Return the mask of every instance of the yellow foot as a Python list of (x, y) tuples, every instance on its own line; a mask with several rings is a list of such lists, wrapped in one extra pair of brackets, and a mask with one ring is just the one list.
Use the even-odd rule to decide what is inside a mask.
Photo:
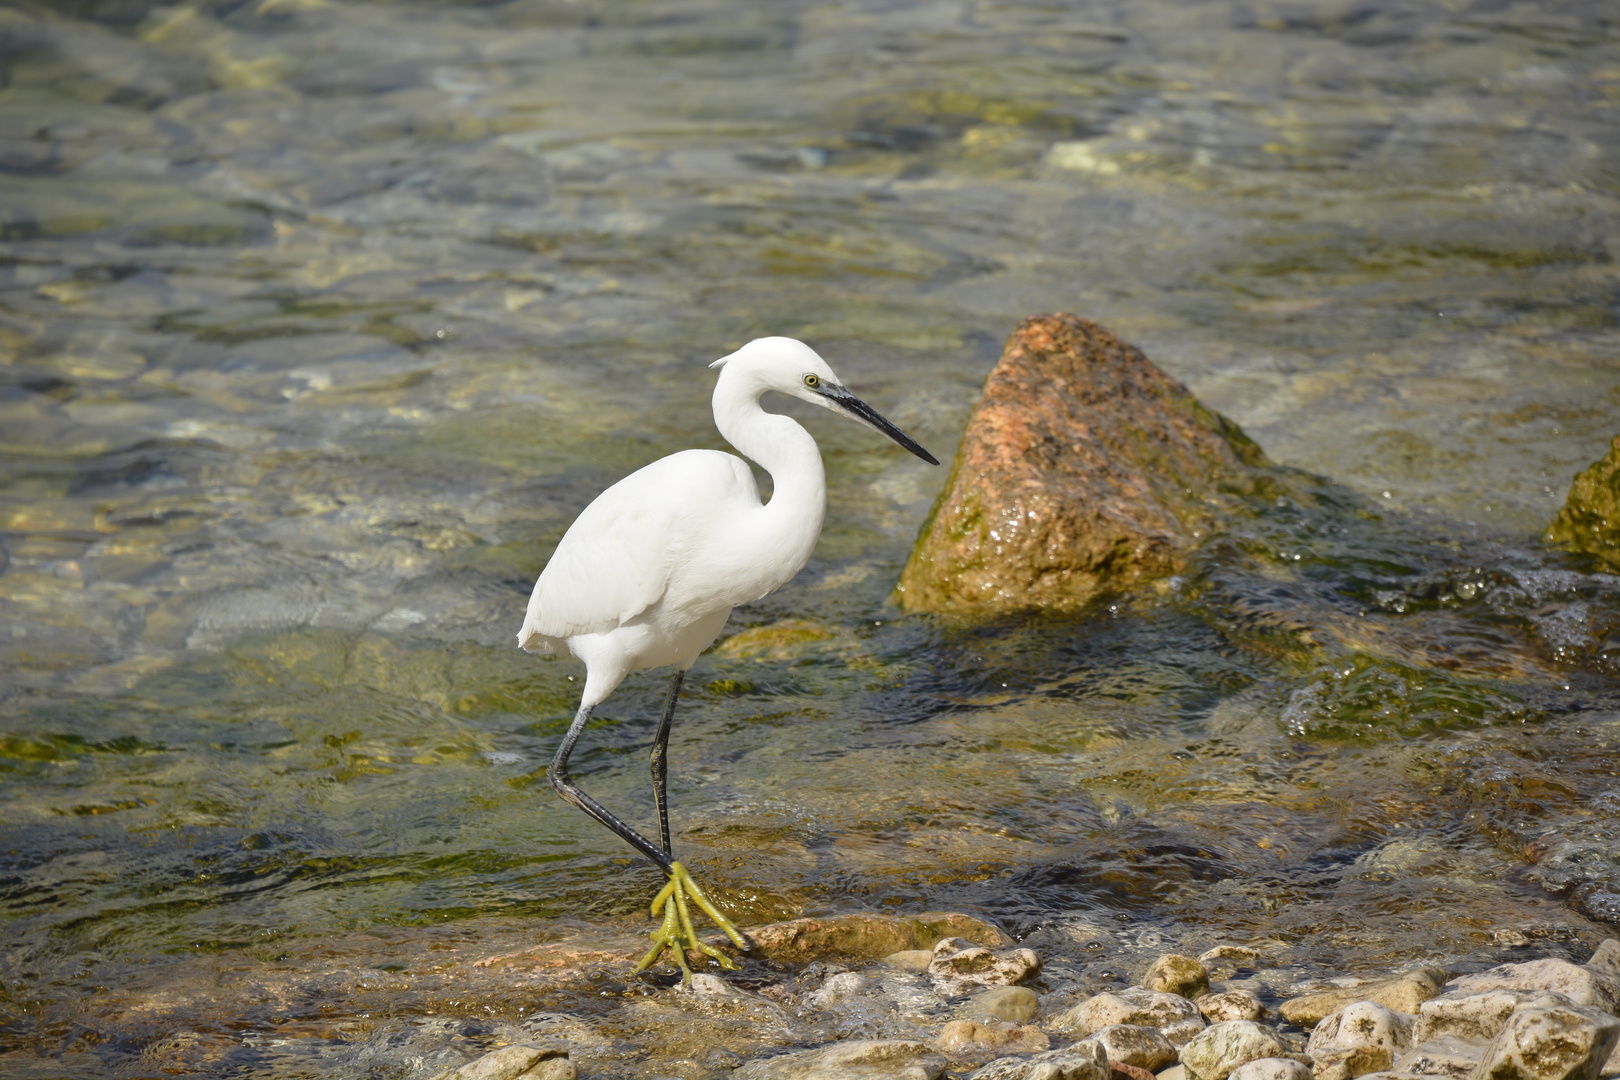
[(738, 970), (741, 966), (727, 955), (699, 940), (693, 927), (688, 904), (693, 903), (719, 926), (739, 949), (747, 949), (748, 945), (733, 924), (715, 907), (682, 864), (677, 861), (670, 866), (670, 880), (651, 902), (651, 914), (656, 919), (662, 907), (663, 919), (660, 928), (648, 934), (653, 944), (633, 971), (638, 973), (658, 962), (664, 952), (668, 951), (683, 973), (683, 983), (691, 985), (692, 973), (687, 961), (687, 951), (696, 951), (716, 960), (727, 970)]

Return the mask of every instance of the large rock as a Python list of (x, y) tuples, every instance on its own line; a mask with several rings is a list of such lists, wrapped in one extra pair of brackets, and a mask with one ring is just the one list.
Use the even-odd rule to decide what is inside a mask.
[(1518, 964), (1507, 964), (1451, 980), (1445, 987), (1449, 994), (1470, 995), (1498, 989), (1530, 991), (1543, 990), (1559, 993), (1577, 1005), (1598, 1007), (1613, 1013), (1617, 1003), (1616, 984), (1603, 973), (1588, 966), (1577, 965), (1561, 959), (1547, 958)]
[(1272, 1028), (1248, 1021), (1235, 1020), (1210, 1025), (1181, 1047), (1181, 1063), (1195, 1080), (1226, 1080), (1233, 1071), (1249, 1062), (1267, 1058), (1292, 1056), (1295, 1052), (1294, 1047)]
[(1239, 511), (1243, 496), (1265, 490), (1270, 479), (1264, 454), (1236, 426), (1200, 404), (1183, 385), (1102, 327), (1071, 315), (1028, 317), (1016, 327), (971, 416), (945, 488), (924, 527), (896, 590), (903, 605), (912, 610), (980, 612), (1076, 608), (1103, 591), (1175, 573), (1227, 515)]
[(1606, 455), (1574, 478), (1563, 508), (1548, 528), (1545, 537), (1548, 542), (1599, 555), (1610, 561), (1620, 561), (1620, 435), (1616, 435)]
[(878, 959), (898, 952), (931, 949), (942, 939), (953, 937), (965, 938), (978, 945), (998, 948), (1010, 942), (995, 926), (962, 913), (926, 913), (905, 918), (873, 914), (853, 914), (824, 918), (805, 918), (765, 926), (747, 931), (754, 955), (783, 962), (803, 962), (826, 956)]
[(1306, 1054), (1312, 1061), (1316, 1080), (1343, 1080), (1389, 1069), (1400, 1052), (1411, 1047), (1414, 1017), (1405, 1013), (1396, 1012), (1370, 1001), (1362, 1001), (1350, 1005), (1317, 1023), (1306, 1046)]
[(1522, 1005), (1551, 1005), (1571, 1002), (1562, 995), (1548, 991), (1498, 988), (1474, 994), (1450, 992), (1421, 1003), (1413, 1034), (1414, 1043), (1421, 1044), (1443, 1038), (1450, 1038), (1483, 1042), (1494, 1038), (1502, 1029), (1510, 1015)]
[(1131, 1025), (1110, 1025), (1091, 1034), (1086, 1041), (1094, 1042), (1100, 1045), (1110, 1063), (1119, 1062), (1156, 1073), (1179, 1060), (1176, 1048), (1157, 1028)]
[(1358, 1001), (1370, 1001), (1396, 1011), (1416, 1014), (1421, 1003), (1439, 994), (1446, 977), (1444, 970), (1434, 967), (1423, 967), (1393, 978), (1305, 995), (1283, 1002), (1278, 1010), (1285, 1019), (1301, 1028), (1310, 1029), (1328, 1015)]
[(1065, 1048), (1045, 1052), (1028, 1058), (1006, 1057), (991, 1062), (972, 1074), (968, 1080), (1110, 1080), (1110, 1069), (1098, 1043), (1084, 1042)]
[(1472, 1080), (1598, 1080), (1601, 1068), (1620, 1039), (1620, 1020), (1599, 1008), (1569, 1004), (1546, 1006), (1522, 1006), (1513, 1013), (1487, 1049)]
[(1450, 1036), (1439, 1036), (1416, 1045), (1396, 1060), (1393, 1070), (1396, 1075), (1407, 1077), (1438, 1077), (1447, 1080), (1468, 1080), (1476, 1070), (1485, 1048), (1486, 1043)]
[(851, 1040), (809, 1050), (749, 1062), (730, 1074), (737, 1080), (936, 1080), (944, 1070), (946, 1060), (924, 1043), (908, 1040)]
[(1180, 1046), (1204, 1029), (1204, 1022), (1196, 1006), (1182, 996), (1134, 988), (1099, 994), (1077, 1004), (1050, 1022), (1049, 1026), (1057, 1032), (1083, 1038), (1111, 1025), (1145, 1026), (1157, 1029), (1174, 1045)]

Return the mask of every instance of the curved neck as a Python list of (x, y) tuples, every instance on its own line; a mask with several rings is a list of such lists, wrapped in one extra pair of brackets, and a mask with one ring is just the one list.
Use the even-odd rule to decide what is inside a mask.
[(774, 491), (767, 509), (774, 511), (793, 511), (815, 517), (817, 534), (825, 506), (825, 475), (818, 447), (807, 431), (792, 418), (764, 411), (758, 401), (767, 388), (748, 377), (723, 368), (712, 398), (716, 428), (738, 451), (764, 468), (772, 477)]

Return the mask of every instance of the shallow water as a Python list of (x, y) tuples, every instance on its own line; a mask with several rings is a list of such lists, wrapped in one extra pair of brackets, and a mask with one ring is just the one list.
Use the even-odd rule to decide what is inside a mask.
[[(573, 515), (614, 478), (679, 447), (722, 445), (708, 416), (709, 360), (762, 333), (804, 337), (868, 400), (944, 459), (1010, 327), (1025, 313), (1074, 310), (1132, 340), (1284, 463), (1323, 477), (1212, 546), (1186, 578), (1071, 619), (963, 627), (896, 611), (888, 592), (944, 475), (860, 428), (802, 412), (829, 464), (829, 522), (811, 565), (783, 591), (734, 615), (726, 639), (693, 670), (671, 748), (677, 845), (743, 922), (853, 910), (966, 909), (992, 918), (1048, 953), (1052, 987), (1127, 980), (1163, 948), (1277, 939), (1268, 994), (1321, 974), (1585, 953), (1620, 916), (1620, 578), (1534, 539), (1620, 423), (1620, 277), (1613, 260), (1620, 177), (1620, 25), (1606, 5), (1441, 2), (1028, 4), (396, 3), (79, 1), (0, 7), (0, 896), (0, 1048), (12, 1073), (140, 1075), (162, 1063), (207, 1074), (425, 1076), (522, 1024), (571, 1034), (589, 1074), (704, 1076), (728, 1067), (680, 1042), (692, 1020), (640, 983), (545, 996), (520, 981), (433, 981), (446, 965), (562, 936), (635, 930), (658, 875), (551, 794), (543, 770), (575, 705), (579, 668), (513, 648), (529, 586)], [(585, 787), (642, 823), (652, 815), (643, 757), (664, 681), (654, 672), (617, 691), (574, 760)], [(829, 1035), (751, 1030), (736, 1054)]]

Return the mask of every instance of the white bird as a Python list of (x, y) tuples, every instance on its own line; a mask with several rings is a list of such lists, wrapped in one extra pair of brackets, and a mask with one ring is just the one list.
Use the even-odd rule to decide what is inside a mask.
[[(729, 443), (772, 475), (774, 495), (763, 504), (749, 464), (731, 453), (688, 449), (654, 462), (606, 489), (570, 526), (534, 587), (517, 641), (528, 652), (569, 653), (585, 663), (587, 674), (580, 706), (548, 772), (552, 785), (562, 797), (603, 824), (668, 873), (669, 881), (652, 903), (653, 918), (663, 909), (663, 923), (636, 971), (649, 967), (667, 949), (690, 981), (686, 952), (694, 949), (734, 969), (731, 959), (696, 939), (688, 909), (689, 897), (743, 950), (748, 945), (672, 854), (666, 797), (666, 750), (675, 706), (685, 674), (720, 633), (733, 607), (761, 598), (787, 583), (805, 564), (818, 541), (825, 514), (825, 475), (817, 443), (794, 419), (762, 410), (759, 398), (773, 390), (831, 409), (874, 429), (935, 466), (937, 459), (844, 388), (817, 352), (793, 338), (758, 338), (710, 365), (721, 370), (712, 400), (716, 426)], [(674, 672), (650, 760), (662, 845), (654, 845), (581, 790), (568, 776), (567, 761), (592, 712), (632, 670), (673, 665)]]

